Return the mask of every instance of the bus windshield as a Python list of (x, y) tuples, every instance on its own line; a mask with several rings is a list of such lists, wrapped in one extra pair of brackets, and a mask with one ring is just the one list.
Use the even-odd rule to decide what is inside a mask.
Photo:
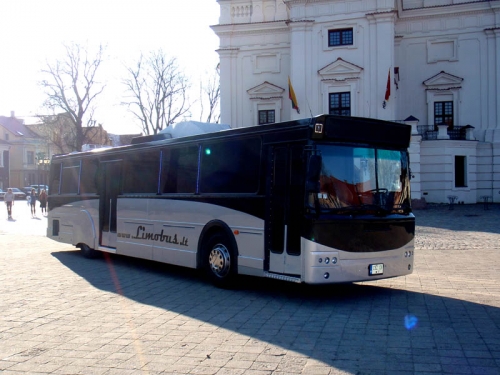
[(322, 157), (322, 164), (320, 176), (320, 191), (309, 200), (315, 207), (323, 212), (343, 213), (350, 214), (357, 212), (362, 213), (367, 213), (371, 211), (378, 214), (385, 214), (403, 212), (409, 212), (410, 208), (409, 199), (409, 188), (408, 157), (405, 151), (347, 146), (329, 145), (319, 145), (318, 149)]

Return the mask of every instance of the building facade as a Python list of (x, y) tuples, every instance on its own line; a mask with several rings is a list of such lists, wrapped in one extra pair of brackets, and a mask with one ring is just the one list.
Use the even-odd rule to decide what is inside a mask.
[(52, 148), (50, 144), (34, 132), (12, 113), (11, 116), (0, 116), (0, 150), (2, 154), (0, 166), (0, 188), (5, 190), (9, 187), (21, 188), (35, 184), (47, 184), (48, 178), (48, 171), (49, 161), (52, 154)]
[[(408, 122), (414, 128), (410, 150), (412, 159), (412, 199), (445, 204), (452, 199), (458, 202), (471, 203), (481, 202), (485, 197), (500, 203), (500, 0), (481, 1), (449, 0), (218, 0), (220, 11), (219, 24), (212, 27), (220, 39), (221, 122), (237, 127), (283, 121), (328, 113)], [(296, 105), (289, 99), (291, 85), (295, 94)]]

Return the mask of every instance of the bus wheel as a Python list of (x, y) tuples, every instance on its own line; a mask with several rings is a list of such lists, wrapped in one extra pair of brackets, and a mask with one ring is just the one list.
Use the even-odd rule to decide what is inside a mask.
[(90, 259), (95, 258), (97, 255), (97, 251), (91, 248), (87, 245), (85, 244), (81, 244), (80, 247), (80, 249), (84, 257)]
[(214, 235), (206, 242), (204, 250), (204, 262), (205, 270), (210, 280), (216, 285), (220, 287), (228, 287), (234, 279), (236, 275), (236, 259), (234, 250), (233, 250), (229, 240), (225, 236), (220, 233)]

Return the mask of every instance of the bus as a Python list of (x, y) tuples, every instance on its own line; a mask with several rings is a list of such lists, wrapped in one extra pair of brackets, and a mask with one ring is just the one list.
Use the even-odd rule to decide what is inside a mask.
[(118, 254), (202, 270), (218, 286), (233, 286), (237, 275), (248, 275), (309, 284), (321, 284), (365, 281), (407, 275), (413, 272), (415, 218), (411, 211), (409, 146), (412, 126), (399, 123), (366, 118), (329, 115), (321, 115), (312, 118), (177, 137), (171, 132), (134, 138), (131, 145), (53, 156), (50, 169), (47, 236), (56, 241), (73, 245), (90, 258), (101, 252)]

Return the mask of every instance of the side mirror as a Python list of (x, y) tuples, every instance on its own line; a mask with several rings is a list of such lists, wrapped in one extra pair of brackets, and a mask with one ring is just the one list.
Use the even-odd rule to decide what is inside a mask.
[(322, 163), (322, 157), (319, 155), (311, 155), (309, 158), (308, 165), (306, 183), (306, 188), (307, 192), (319, 192), (320, 186), (319, 180), (321, 171)]

